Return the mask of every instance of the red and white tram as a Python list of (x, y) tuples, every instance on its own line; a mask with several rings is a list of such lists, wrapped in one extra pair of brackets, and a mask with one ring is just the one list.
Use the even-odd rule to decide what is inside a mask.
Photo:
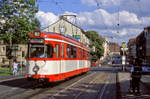
[(28, 46), (28, 50), (27, 67), (27, 73), (26, 77), (30, 79), (47, 80), (48, 82), (52, 82), (61, 80), (81, 73), (86, 72), (90, 70), (90, 66), (89, 53), (89, 48), (83, 44), (74, 39), (65, 36), (57, 33), (53, 33), (35, 32), (37, 33), (33, 33), (29, 34), (29, 38), (30, 38)]

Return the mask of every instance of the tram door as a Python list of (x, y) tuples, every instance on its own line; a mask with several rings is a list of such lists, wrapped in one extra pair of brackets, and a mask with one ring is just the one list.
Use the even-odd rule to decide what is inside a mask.
[(59, 68), (58, 72), (61, 73), (63, 72), (63, 70), (65, 63), (63, 59), (64, 57), (64, 44), (56, 44), (55, 48), (56, 46), (56, 58), (59, 58), (58, 65), (59, 63), (58, 70)]

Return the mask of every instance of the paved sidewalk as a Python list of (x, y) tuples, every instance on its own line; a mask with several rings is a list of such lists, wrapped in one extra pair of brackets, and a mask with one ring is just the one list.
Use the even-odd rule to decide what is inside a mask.
[(143, 75), (141, 81), (144, 83), (149, 83), (150, 85), (150, 75)]
[(15, 75), (10, 75), (0, 76), (0, 81), (9, 79), (13, 79), (17, 78), (15, 79), (22, 78), (25, 76), (25, 71), (22, 72), (24, 73), (20, 73), (20, 71), (17, 75), (13, 76)]
[(141, 95), (135, 95), (131, 93), (129, 93), (130, 83), (130, 73), (124, 72), (119, 72), (118, 74), (119, 84), (120, 82), (120, 87), (121, 95), (122, 99), (150, 99), (150, 89), (148, 89), (143, 83), (139, 84), (141, 85), (140, 89)]

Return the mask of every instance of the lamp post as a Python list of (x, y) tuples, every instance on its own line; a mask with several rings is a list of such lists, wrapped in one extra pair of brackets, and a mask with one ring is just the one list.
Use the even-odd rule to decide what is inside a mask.
[(125, 42), (122, 42), (122, 48), (121, 49), (123, 53), (122, 58), (122, 70), (125, 71), (126, 67), (125, 69), (126, 61), (126, 57), (125, 52), (128, 50), (127, 45)]

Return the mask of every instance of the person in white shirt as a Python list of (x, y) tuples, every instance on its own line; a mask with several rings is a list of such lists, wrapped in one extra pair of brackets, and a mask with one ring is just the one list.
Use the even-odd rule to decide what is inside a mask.
[(13, 63), (13, 75), (16, 76), (18, 72), (18, 64), (16, 60), (16, 58)]

